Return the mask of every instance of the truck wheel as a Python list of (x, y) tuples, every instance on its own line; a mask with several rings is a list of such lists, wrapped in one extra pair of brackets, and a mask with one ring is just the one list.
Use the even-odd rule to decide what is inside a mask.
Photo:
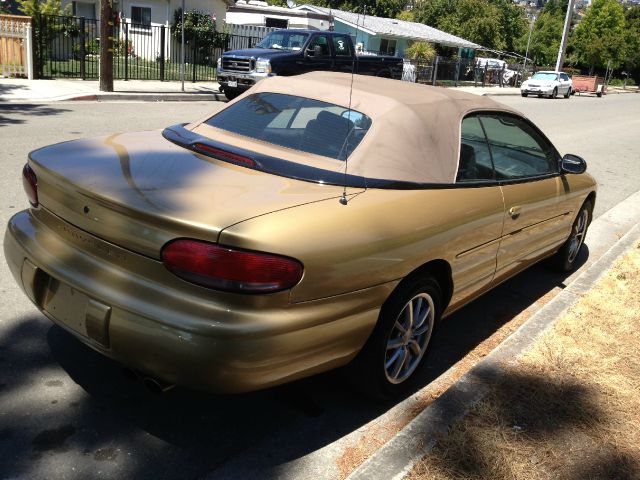
[(230, 101), (234, 99), (239, 96), (242, 92), (240, 90), (234, 89), (225, 88), (224, 91), (225, 97)]

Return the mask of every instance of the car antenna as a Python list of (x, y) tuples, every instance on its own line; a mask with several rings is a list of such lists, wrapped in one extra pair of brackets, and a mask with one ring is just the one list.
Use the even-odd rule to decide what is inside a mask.
[[(354, 45), (354, 49), (352, 63), (351, 81), (349, 93), (348, 116), (350, 121), (351, 113), (353, 85), (355, 71), (355, 67), (357, 51), (356, 50), (358, 42), (360, 11), (358, 14), (356, 21), (356, 45)], [(346, 193), (348, 165), (349, 149), (348, 147), (350, 131), (348, 130), (345, 145), (345, 166), (344, 173), (343, 192), (339, 201), (343, 205), (347, 206), (348, 202)], [(366, 14), (366, 4), (364, 4), (363, 15), (363, 24)]]

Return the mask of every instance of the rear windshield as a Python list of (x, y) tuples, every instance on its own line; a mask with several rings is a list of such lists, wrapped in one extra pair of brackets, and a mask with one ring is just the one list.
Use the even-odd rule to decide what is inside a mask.
[(345, 160), (359, 144), (371, 125), (371, 119), (362, 113), (333, 104), (307, 98), (289, 95), (272, 93), (258, 93), (246, 97), (208, 119), (205, 123), (214, 127), (234, 133), (280, 146), (327, 157), (338, 160)]

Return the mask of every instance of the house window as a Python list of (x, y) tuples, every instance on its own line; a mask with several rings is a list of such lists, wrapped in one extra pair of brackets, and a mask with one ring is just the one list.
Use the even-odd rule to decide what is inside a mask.
[(151, 7), (147, 7), (131, 6), (131, 23), (135, 26), (141, 28), (149, 28), (151, 25)]
[(72, 10), (74, 16), (80, 17), (84, 17), (87, 19), (96, 19), (95, 10), (95, 4), (86, 2), (77, 1), (72, 4), (73, 9)]
[(266, 17), (265, 20), (265, 27), (269, 28), (273, 27), (274, 28), (280, 28), (284, 29), (288, 28), (288, 19), (272, 18)]
[(386, 39), (382, 38), (380, 42), (380, 53), (390, 55), (395, 55), (396, 47), (396, 40), (392, 39)]

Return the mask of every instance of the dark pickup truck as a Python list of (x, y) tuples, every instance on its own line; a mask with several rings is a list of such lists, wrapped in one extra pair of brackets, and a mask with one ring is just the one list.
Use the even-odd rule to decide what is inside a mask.
[(218, 60), (217, 77), (220, 87), (228, 99), (233, 99), (248, 89), (258, 81), (266, 77), (276, 75), (290, 76), (318, 70), (336, 71), (400, 79), (402, 75), (403, 62), (401, 58), (390, 56), (356, 55), (350, 35), (327, 31), (305, 30), (278, 30), (271, 33), (251, 49), (228, 51)]

